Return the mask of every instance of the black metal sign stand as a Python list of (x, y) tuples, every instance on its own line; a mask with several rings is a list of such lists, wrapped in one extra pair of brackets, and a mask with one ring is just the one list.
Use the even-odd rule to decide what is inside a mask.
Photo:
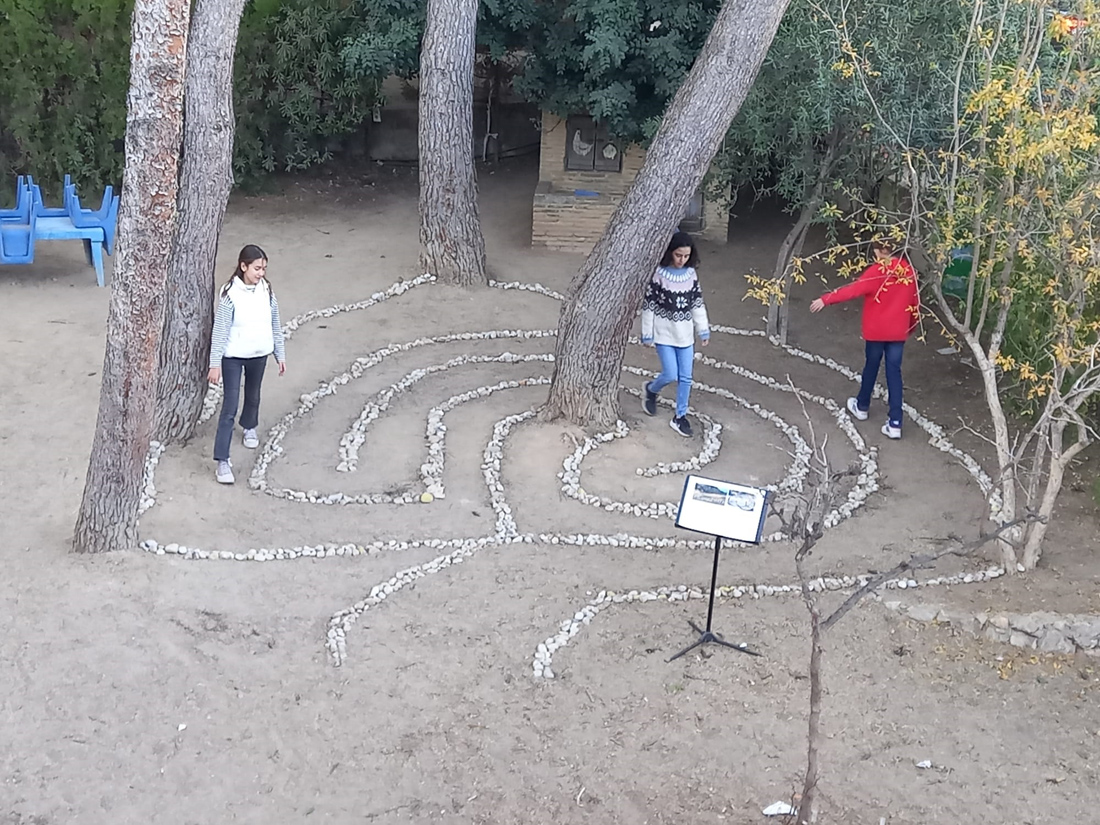
[(669, 662), (676, 660), (696, 648), (708, 643), (712, 643), (729, 648), (754, 656), (759, 656), (760, 654), (752, 650), (744, 643), (732, 643), (725, 640), (712, 630), (712, 623), (717, 585), (716, 586), (720, 551), (721, 547), (721, 537), (715, 535), (714, 555), (706, 628), (701, 630), (694, 622), (689, 620), (689, 624), (696, 633), (700, 634), (699, 639), (670, 658)]

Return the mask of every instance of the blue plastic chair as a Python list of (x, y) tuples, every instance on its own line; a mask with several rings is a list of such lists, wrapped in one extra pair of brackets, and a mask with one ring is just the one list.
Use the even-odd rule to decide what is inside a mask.
[(120, 197), (113, 195), (113, 188), (109, 184), (105, 189), (101, 207), (97, 210), (85, 209), (81, 207), (80, 200), (74, 188), (66, 193), (66, 204), (67, 214), (75, 227), (82, 228), (101, 227), (104, 232), (104, 247), (108, 255), (113, 255), (113, 244), (117, 223), (117, 219), (120, 201)]
[(27, 176), (28, 185), (33, 194), (33, 209), (38, 217), (68, 217), (68, 211), (65, 205), (71, 193), (75, 195), (75, 185), (71, 181), (71, 175), (65, 175), (63, 187), (63, 198), (61, 207), (49, 207), (45, 206), (40, 187), (34, 183), (32, 176)]
[(37, 217), (32, 210), (27, 223), (18, 223), (6, 221), (0, 223), (0, 264), (28, 264), (33, 262), (34, 254), (35, 226)]
[(14, 208), (0, 210), (0, 220), (26, 223), (29, 217), (33, 200), (33, 194), (23, 176), (18, 176), (16, 186), (16, 202)]

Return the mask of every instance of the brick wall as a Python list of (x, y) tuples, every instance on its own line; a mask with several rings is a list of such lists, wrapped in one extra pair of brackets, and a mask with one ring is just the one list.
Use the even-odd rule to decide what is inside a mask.
[(588, 253), (603, 233), (609, 220), (621, 197), (602, 196), (595, 198), (575, 196), (571, 190), (564, 192), (553, 190), (549, 181), (540, 181), (534, 196), (532, 228), (532, 245), (556, 250)]
[[(540, 147), (540, 167), (539, 182), (533, 198), (532, 245), (557, 250), (588, 253), (602, 235), (613, 212), (636, 177), (645, 158), (645, 151), (637, 145), (627, 146), (623, 152), (622, 171), (618, 173), (565, 171), (565, 152), (567, 136), (566, 121), (561, 118), (543, 111)], [(726, 242), (728, 211), (708, 202), (704, 204), (705, 229), (702, 237), (722, 242)], [(586, 190), (598, 193), (597, 197), (576, 196), (574, 190)]]

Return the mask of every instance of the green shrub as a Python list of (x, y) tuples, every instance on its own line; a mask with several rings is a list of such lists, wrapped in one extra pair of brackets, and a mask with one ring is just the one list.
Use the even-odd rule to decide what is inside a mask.
[(282, 3), (268, 1), (248, 7), (242, 20), (236, 58), (234, 92), (237, 121), (234, 169), (238, 185), (252, 186), (270, 172), (301, 170), (329, 160), (347, 145), (345, 139), (360, 127), (377, 98), (375, 85), (349, 76), (340, 49), (359, 20), (348, 0), (288, 0)]
[[(64, 175), (70, 174), (89, 199), (106, 184), (121, 185), (129, 67), (130, 28), (133, 0), (3, 0), (0, 4), (0, 196), (0, 206), (12, 203), (14, 175), (31, 174), (56, 198)], [(349, 78), (340, 50), (358, 20), (350, 0), (253, 0), (245, 12), (239, 37), (234, 82), (237, 128), (234, 163), (238, 184), (254, 185), (270, 172), (299, 170), (327, 160), (346, 146), (346, 137), (360, 127), (376, 98), (373, 85)]]
[(6, 205), (13, 196), (13, 175), (33, 173), (46, 191), (58, 194), (64, 174), (70, 174), (85, 191), (96, 191), (107, 183), (120, 184), (123, 163), (122, 142), (125, 130), (125, 98), (128, 84), (129, 36), (132, 0), (18, 0), (4, 3), (0, 18), (4, 33), (0, 40), (0, 197)]

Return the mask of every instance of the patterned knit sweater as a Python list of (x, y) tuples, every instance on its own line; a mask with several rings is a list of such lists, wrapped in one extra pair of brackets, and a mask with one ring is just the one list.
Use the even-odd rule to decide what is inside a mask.
[(653, 343), (681, 347), (693, 346), (695, 333), (703, 340), (709, 340), (709, 323), (696, 272), (693, 267), (679, 268), (658, 267), (647, 289), (642, 308), (642, 328), (641, 341), (645, 344)]

